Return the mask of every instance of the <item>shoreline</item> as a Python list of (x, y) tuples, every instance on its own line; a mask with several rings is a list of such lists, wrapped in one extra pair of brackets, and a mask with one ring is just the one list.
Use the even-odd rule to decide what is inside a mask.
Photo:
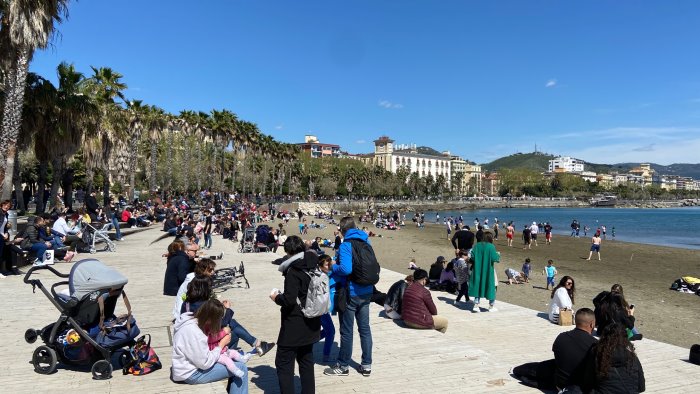
[[(601, 252), (603, 261), (587, 261), (590, 239), (574, 238), (555, 234), (551, 245), (532, 246), (532, 250), (523, 250), (517, 235), (512, 247), (507, 247), (504, 233), (494, 243), (501, 254), (501, 262), (495, 266), (499, 282), (497, 299), (545, 313), (548, 309), (551, 291), (545, 291), (545, 278), (541, 272), (548, 259), (552, 259), (558, 271), (557, 281), (564, 275), (573, 276), (576, 282), (575, 309), (586, 307), (593, 308), (592, 300), (599, 292), (610, 289), (611, 284), (619, 283), (624, 287), (627, 300), (636, 305), (636, 326), (645, 337), (688, 348), (692, 344), (700, 342), (700, 333), (695, 320), (700, 302), (697, 295), (680, 293), (668, 289), (673, 281), (683, 276), (700, 276), (700, 250), (642, 244), (620, 241), (603, 241)], [(454, 256), (454, 249), (448, 240), (443, 225), (427, 224), (425, 229), (418, 229), (410, 224), (400, 230), (394, 231), (372, 228), (380, 237), (370, 238), (381, 266), (406, 275), (411, 274), (407, 264), (411, 258), (415, 258), (418, 266), (427, 270), (440, 254), (449, 260)], [(530, 283), (522, 285), (506, 285), (504, 272), (508, 267), (519, 270), (526, 256), (532, 259), (532, 274)], [(307, 237), (320, 236), (332, 239), (333, 225), (322, 229), (311, 229)], [(298, 222), (291, 220), (288, 234), (295, 234), (294, 227)], [(455, 298), (447, 293), (442, 293), (446, 297)], [(363, 227), (367, 223), (358, 223), (358, 227)], [(440, 308), (448, 308), (453, 306), (445, 305)]]

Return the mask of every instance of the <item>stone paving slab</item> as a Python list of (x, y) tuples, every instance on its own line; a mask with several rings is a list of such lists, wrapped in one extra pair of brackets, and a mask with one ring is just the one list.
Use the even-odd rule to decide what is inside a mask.
[[(551, 358), (551, 343), (565, 328), (550, 324), (543, 313), (501, 302), (497, 304), (499, 312), (475, 314), (465, 311), (463, 305), (452, 305), (454, 296), (434, 291), (433, 296), (439, 312), (450, 320), (446, 335), (432, 330), (412, 330), (383, 317), (382, 307), (371, 305), (371, 324), (374, 344), (372, 377), (366, 378), (353, 371), (346, 377), (333, 378), (322, 375), (323, 365), (316, 364), (316, 384), (318, 393), (415, 393), (429, 391), (451, 393), (463, 392), (524, 393), (540, 391), (522, 385), (509, 376), (510, 369), (517, 364)], [(41, 343), (28, 344), (22, 339), (26, 328), (40, 328), (57, 318), (60, 314), (40, 292), (32, 294), (31, 287), (15, 276), (0, 280), (0, 296), (6, 303), (0, 314), (0, 335), (4, 340), (0, 357), (0, 389), (4, 393), (142, 392), (146, 393), (181, 392), (223, 393), (226, 385), (221, 382), (197, 386), (180, 385), (170, 382), (168, 370), (171, 356), (170, 325), (173, 298), (161, 295), (166, 260), (161, 257), (171, 239), (148, 245), (162, 233), (153, 228), (126, 236), (116, 253), (102, 252), (95, 255), (82, 255), (78, 258), (97, 257), (130, 278), (126, 290), (131, 301), (134, 314), (143, 333), (152, 334), (152, 343), (166, 368), (143, 377), (123, 376), (118, 370), (109, 381), (92, 381), (90, 372), (62, 368), (48, 376), (35, 373), (30, 363), (32, 351)], [(219, 267), (237, 266), (244, 260), (251, 289), (234, 288), (224, 291), (220, 296), (233, 302), (237, 320), (259, 339), (275, 341), (279, 330), (279, 308), (267, 297), (271, 288), (283, 286), (283, 277), (270, 262), (276, 256), (271, 253), (241, 254), (236, 252), (237, 244), (214, 237), (213, 254), (225, 252), (224, 259), (217, 261)], [(700, 367), (687, 362), (689, 350), (647, 339), (634, 343), (645, 371), (648, 392), (689, 392), (700, 383)], [(249, 361), (249, 392), (278, 393), (273, 350), (269, 355)], [(384, 290), (406, 274), (383, 270), (378, 288)], [(359, 337), (355, 336), (353, 360), (360, 358)], [(53, 275), (42, 273), (48, 284), (57, 281)], [(68, 272), (70, 264), (56, 264), (59, 271)], [(314, 350), (317, 361), (321, 360), (321, 343)], [(332, 355), (337, 356), (339, 336), (338, 332)]]

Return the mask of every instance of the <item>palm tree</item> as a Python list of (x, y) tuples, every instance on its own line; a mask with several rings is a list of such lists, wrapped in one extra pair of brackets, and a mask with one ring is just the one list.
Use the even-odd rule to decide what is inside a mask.
[(135, 199), (136, 180), (135, 179), (136, 167), (139, 154), (139, 143), (144, 127), (144, 120), (147, 115), (148, 107), (140, 100), (131, 100), (127, 102), (127, 110), (129, 122), (130, 135), (130, 139), (127, 151), (128, 156), (129, 180), (130, 189), (129, 200), (132, 201)]
[(9, 199), (12, 189), (12, 175), (14, 171), (17, 143), (22, 120), (22, 111), (29, 64), (34, 52), (38, 48), (45, 48), (55, 30), (55, 25), (61, 22), (67, 11), (68, 0), (1, 0), (0, 5), (0, 68), (5, 76), (4, 83), (5, 99), (2, 112), (2, 123), (0, 127), (0, 183), (2, 187), (1, 199)]
[(128, 119), (126, 111), (116, 102), (117, 97), (126, 103), (122, 91), (128, 87), (121, 81), (122, 75), (107, 67), (96, 68), (91, 66), (94, 74), (86, 80), (86, 90), (95, 100), (99, 108), (99, 122), (97, 133), (93, 136), (86, 136), (84, 148), (87, 171), (92, 171), (99, 166), (103, 172), (103, 201), (104, 205), (109, 205), (110, 174), (110, 164), (115, 155), (115, 146), (120, 141), (124, 141), (128, 132)]
[(166, 113), (161, 109), (151, 105), (146, 112), (144, 127), (147, 131), (150, 142), (150, 170), (149, 185), (151, 193), (155, 193), (158, 189), (156, 181), (157, 165), (158, 142), (162, 136), (166, 125)]

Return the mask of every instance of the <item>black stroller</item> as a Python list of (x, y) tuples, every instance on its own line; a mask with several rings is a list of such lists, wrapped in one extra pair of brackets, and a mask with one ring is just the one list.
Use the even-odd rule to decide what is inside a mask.
[[(29, 343), (33, 343), (40, 337), (45, 344), (36, 348), (32, 357), (32, 363), (36, 372), (42, 374), (52, 374), (57, 368), (58, 362), (68, 365), (92, 365), (91, 370), (94, 379), (102, 380), (111, 378), (113, 369), (112, 362), (113, 353), (133, 344), (135, 339), (140, 332), (131, 313), (131, 307), (123, 288), (129, 280), (120, 273), (95, 259), (84, 259), (73, 264), (70, 274), (62, 274), (50, 266), (32, 267), (25, 275), (24, 282), (32, 285), (34, 292), (37, 286), (61, 313), (57, 321), (41, 329), (28, 329), (25, 333), (25, 340)], [(31, 279), (32, 274), (39, 270), (50, 272), (68, 280), (55, 283), (48, 290), (39, 279)], [(113, 315), (120, 295), (124, 299), (128, 315), (118, 318)], [(123, 352), (118, 364), (128, 363), (128, 352)], [(57, 287), (68, 285), (68, 292), (63, 291), (57, 292)]]

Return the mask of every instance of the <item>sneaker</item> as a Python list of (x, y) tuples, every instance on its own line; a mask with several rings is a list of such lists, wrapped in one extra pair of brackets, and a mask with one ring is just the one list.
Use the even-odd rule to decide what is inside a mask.
[(6, 275), (5, 275), (1, 273), (0, 274), (0, 279), (2, 279), (6, 278)]
[(478, 304), (474, 304), (471, 311), (473, 313), (479, 313), (481, 312), (480, 308)]
[(371, 369), (368, 369), (360, 365), (357, 370), (361, 375), (365, 377), (369, 377), (371, 373)]
[(275, 345), (275, 343), (270, 343), (263, 341), (261, 341), (259, 346), (255, 348), (258, 355), (261, 357), (263, 356), (272, 349)]
[(496, 312), (499, 310), (496, 307), (492, 306), (491, 305), (488, 309), (489, 312)]
[(35, 259), (35, 260), (32, 265), (34, 267), (38, 267), (46, 265), (38, 259)]
[(218, 255), (218, 259), (221, 260), (223, 258), (224, 254), (224, 252), (222, 252)]
[(642, 340), (643, 339), (643, 335), (641, 334), (635, 334), (629, 339), (632, 341)]
[(244, 363), (247, 363), (254, 354), (252, 353), (246, 353), (241, 356), (241, 360), (240, 361)]
[(346, 367), (342, 367), (340, 364), (336, 363), (334, 366), (324, 369), (324, 375), (331, 376), (348, 376), (349, 374), (349, 369), (346, 365)]

